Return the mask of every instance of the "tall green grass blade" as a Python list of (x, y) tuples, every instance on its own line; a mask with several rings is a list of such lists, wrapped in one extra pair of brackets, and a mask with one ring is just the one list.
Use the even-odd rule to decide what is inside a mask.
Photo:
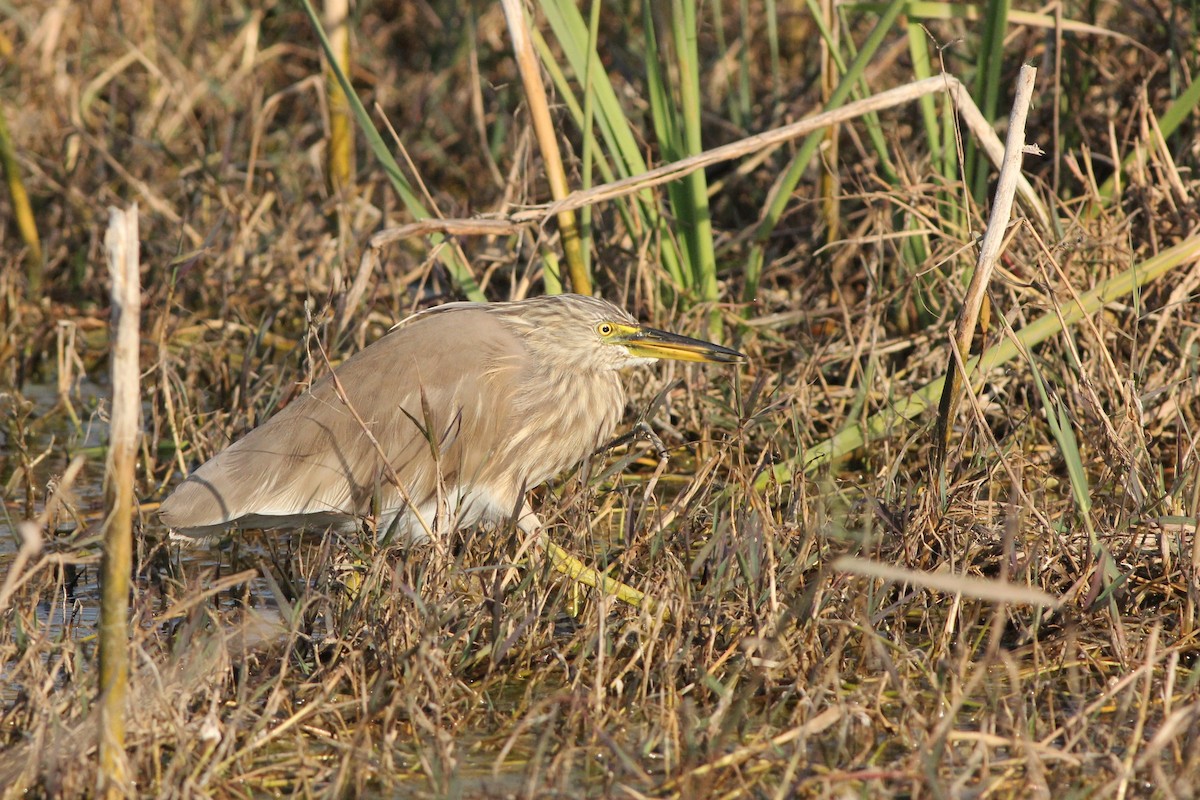
[(369, 115), (346, 76), (339, 66), (330, 42), (310, 0), (300, 0), (308, 16), (331, 68), (352, 106), (358, 123), (367, 139), (371, 149), (407, 209), (418, 219), (426, 219), (430, 217), (384, 142), (381, 135), (372, 122)]
[(840, 74), (844, 75), (847, 70), (846, 63), (830, 29), (819, 5), (817, 0), (806, 0), (806, 4), (821, 37)]
[[(669, 40), (673, 47), (662, 47), (655, 31), (654, 19), (649, 4), (643, 6), (646, 43), (647, 84), (652, 120), (664, 160), (675, 161), (703, 152), (699, 75), (700, 67), (697, 42), (697, 0), (672, 0), (669, 12)], [(716, 263), (705, 173), (699, 170), (667, 185), (673, 216), (682, 241), (685, 258), (685, 288), (690, 288), (699, 299), (710, 304), (717, 301)], [(709, 321), (710, 332), (715, 338), (721, 331), (720, 315), (714, 306)], [(674, 53), (676, 85), (672, 86), (668, 78), (673, 71), (662, 66), (670, 61), (668, 53)]]
[[(930, 95), (922, 95), (918, 101), (928, 149), (935, 169), (946, 179), (953, 180), (955, 175), (946, 173), (946, 158), (942, 151), (941, 132), (941, 124), (938, 116), (934, 97)], [(932, 61), (927, 42), (927, 34), (923, 27), (910, 21), (906, 24), (910, 53), (914, 74), (918, 80), (932, 77)]]
[[(573, 121), (582, 129), (584, 124), (585, 112), (574, 92), (566, 75), (559, 64), (554, 59), (550, 47), (538, 30), (532, 31), (534, 45), (550, 78)], [(605, 157), (605, 150), (597, 145), (593, 151), (593, 166), (600, 171), (602, 177), (607, 183), (625, 175), (618, 176), (615, 165)], [(595, 115), (595, 100), (593, 97), (593, 130), (599, 126), (603, 140), (610, 142), (612, 132), (605, 117)]]
[[(637, 139), (620, 103), (611, 82), (603, 70), (596, 70), (592, 83), (595, 99), (597, 124), (619, 178), (646, 172), (646, 165)], [(587, 49), (588, 29), (577, 7), (568, 0), (542, 0), (541, 8), (574, 75), (581, 76), (586, 74), (589, 55)], [(636, 194), (638, 214), (646, 230), (656, 233), (661, 243), (659, 255), (668, 274), (679, 285), (683, 278), (680, 255), (674, 244), (653, 194), (647, 190)], [(535, 43), (544, 62), (550, 70), (553, 56), (540, 37), (535, 35)]]
[(643, 9), (643, 21), (645, 33), (647, 88), (647, 100), (650, 111), (651, 121), (665, 161), (675, 161), (682, 157), (682, 150), (676, 124), (679, 115), (672, 98), (667, 80), (662, 69), (663, 57), (659, 46), (650, 4), (644, 4)]
[(750, 18), (749, 0), (739, 0), (739, 14), (741, 26), (743, 46), (740, 48), (739, 57), (738, 88), (739, 103), (738, 113), (735, 117), (735, 122), (740, 126), (744, 126), (751, 115), (753, 106), (753, 95), (750, 76), (750, 59), (748, 43), (751, 41), (752, 25)]
[[(877, 112), (872, 111), (863, 115), (862, 122), (879, 160), (878, 169), (883, 179), (891, 185), (898, 185), (899, 178), (891, 159)], [(860, 75), (857, 80), (857, 86), (853, 89), (851, 94), (855, 99), (868, 96), (872, 93), (864, 77)], [(848, 35), (842, 39), (852, 58), (857, 59), (858, 55), (852, 38)]]
[[(932, 275), (925, 275), (922, 269), (929, 251), (927, 233), (902, 238), (900, 245), (900, 268), (897, 272), (898, 281), (907, 281), (908, 275), (917, 275), (918, 288), (914, 298), (920, 322), (924, 323), (936, 318), (939, 296), (932, 288), (936, 278)], [(878, 159), (880, 175), (891, 185), (898, 186), (900, 181), (894, 167), (878, 114), (872, 112), (863, 116), (863, 125)], [(837, 67), (840, 72), (845, 73), (844, 61), (817, 5), (816, 0), (808, 0), (808, 5)], [(914, 47), (912, 36), (913, 26), (909, 25), (910, 50), (916, 49), (914, 63), (921, 78), (931, 77), (928, 54), (923, 38), (917, 39)], [(922, 109), (927, 111), (926, 128), (933, 131), (930, 152), (936, 156), (939, 151), (934, 100), (929, 94), (920, 98)], [(898, 209), (894, 214), (896, 228), (910, 230), (925, 225), (910, 214)], [(900, 295), (897, 315), (907, 321), (902, 327), (916, 327), (909, 319), (907, 295)], [(853, 93), (855, 97), (867, 96), (871, 91), (864, 78), (859, 78), (860, 86)], [(854, 56), (854, 41), (847, 36), (843, 40), (848, 51)]]
[[(700, 65), (697, 40), (697, 0), (673, 0), (673, 30), (678, 67), (683, 126), (682, 134), (683, 157), (703, 152), (700, 87)], [(677, 222), (681, 225), (689, 245), (690, 267), (702, 301), (714, 304), (717, 300), (716, 261), (705, 171), (697, 170), (684, 178), (683, 206), (675, 208)], [(714, 307), (710, 314), (710, 334), (719, 339), (721, 324), (720, 315)]]
[[(903, 242), (904, 254), (903, 262), (913, 268), (919, 282), (920, 290), (915, 298), (922, 323), (930, 321), (937, 313), (936, 307), (939, 297), (936, 287), (936, 276), (923, 269), (929, 250), (929, 243), (927, 233), (918, 236), (906, 237)], [(943, 150), (942, 132), (934, 95), (922, 95), (918, 101), (926, 143), (933, 169), (943, 177), (946, 185), (953, 185), (956, 176), (952, 173), (947, 174), (947, 155)], [(920, 25), (908, 20), (905, 24), (914, 74), (920, 81), (933, 76), (931, 55), (929, 51), (926, 31)], [(939, 207), (954, 199), (943, 190), (938, 190), (936, 201)], [(905, 215), (905, 225), (909, 230), (918, 224), (911, 215)]]
[[(722, 0), (710, 0), (711, 12), (713, 20), (712, 24), (716, 45), (716, 51), (719, 55), (729, 52), (724, 28), (724, 9)], [(742, 127), (742, 117), (740, 113), (740, 104), (737, 99), (736, 91), (726, 95), (727, 115), (736, 126)], [(740, 48), (743, 54), (745, 48)]]
[[(948, 183), (952, 184), (956, 183), (961, 165), (959, 144), (957, 134), (958, 129), (957, 124), (956, 113), (952, 103), (943, 102), (941, 115), (943, 152), (943, 156), (945, 164), (943, 174)], [(955, 209), (959, 205), (955, 203)]]
[[(535, 48), (572, 120), (582, 129), (584, 118), (584, 112), (565, 74), (553, 57), (548, 44), (535, 28), (532, 32)], [(614, 201), (617, 211), (628, 231), (635, 235), (639, 230), (647, 229), (644, 213), (632, 206), (624, 197)], [(607, 183), (617, 179), (613, 166), (606, 157), (606, 151), (597, 144), (593, 151), (593, 163)], [(600, 127), (602, 137), (606, 137), (606, 120), (602, 117), (594, 119), (595, 127)], [(643, 197), (635, 197), (634, 203), (643, 203)], [(668, 266), (678, 263), (664, 258)]]
[[(614, 88), (603, 71), (597, 71), (593, 80), (597, 121), (619, 177), (626, 177), (644, 172), (646, 165), (635, 137)], [(585, 75), (590, 55), (587, 51), (588, 28), (575, 4), (564, 0), (544, 0), (541, 8), (571, 70), (577, 76)], [(548, 48), (542, 58), (550, 54)]]
[(779, 45), (778, 12), (776, 0), (766, 0), (765, 5), (767, 28), (769, 59), (772, 81), (771, 96), (774, 101), (778, 101), (783, 83)]
[[(984, 18), (984, 28), (980, 49), (980, 59), (976, 65), (974, 96), (980, 103), (980, 110), (986, 120), (995, 121), (999, 103), (1001, 71), (1003, 63), (1003, 44), (1006, 31), (1010, 0), (988, 0)], [(976, 204), (981, 207), (987, 203), (988, 181), (993, 166), (984, 153), (978, 150), (973, 138), (968, 140), (967, 154), (968, 180)]]
[[(663, 159), (668, 162), (675, 161), (683, 157), (683, 149), (678, 124), (681, 114), (674, 101), (662, 66), (665, 60), (658, 42), (651, 6), (646, 3), (643, 7), (643, 21), (646, 43), (647, 98), (652, 122)], [(685, 236), (682, 249), (683, 263), (680, 273), (680, 287), (690, 291), (694, 284), (694, 272), (691, 266), (694, 262), (691, 252), (690, 240)], [(685, 186), (677, 180), (667, 184), (666, 188), (671, 206), (677, 210), (686, 203)]]

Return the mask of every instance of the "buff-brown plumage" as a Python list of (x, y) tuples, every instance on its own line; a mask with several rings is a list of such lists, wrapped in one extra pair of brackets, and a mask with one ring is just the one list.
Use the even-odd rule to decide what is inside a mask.
[(230, 527), (352, 527), (371, 512), (374, 496), (380, 496), (381, 532), (393, 525), (403, 538), (418, 541), (434, 530), (516, 517), (524, 529), (540, 525), (524, 500), (524, 492), (577, 463), (612, 437), (626, 401), (618, 370), (659, 357), (728, 361), (741, 360), (737, 352), (639, 326), (627, 313), (602, 300), (570, 294), (510, 303), (452, 303), (413, 316), (335, 370), (348, 400), (374, 436), (405, 491), (390, 484), (379, 452), (341, 399), (328, 375), (272, 418), (198, 468), (163, 502), (159, 514), (165, 525), (185, 535), (208, 536)]

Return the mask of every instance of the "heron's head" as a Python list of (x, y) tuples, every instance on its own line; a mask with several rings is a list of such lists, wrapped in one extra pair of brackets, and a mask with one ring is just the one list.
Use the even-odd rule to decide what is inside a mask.
[(701, 362), (735, 363), (746, 361), (744, 354), (722, 346), (642, 325), (628, 313), (607, 301), (586, 296), (567, 294), (534, 299), (508, 305), (515, 311), (520, 306), (518, 314), (526, 341), (544, 359), (570, 363), (574, 368), (622, 369), (662, 359)]

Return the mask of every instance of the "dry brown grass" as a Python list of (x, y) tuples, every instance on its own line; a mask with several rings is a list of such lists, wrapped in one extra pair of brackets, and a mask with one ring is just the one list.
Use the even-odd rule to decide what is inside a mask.
[[(633, 401), (672, 450), (665, 475), (644, 443), (593, 458), (587, 474), (538, 489), (535, 504), (564, 548), (662, 602), (660, 610), (635, 610), (564, 581), (544, 564), (522, 564), (516, 584), (500, 581), (520, 545), (514, 531), (461, 532), (424, 549), (381, 548), (370, 536), (248, 535), (218, 549), (179, 553), (147, 513), (169, 483), (295, 395), (321, 363), (309, 335), (344, 356), (414, 309), (455, 296), (448, 279), (418, 238), (390, 248), (345, 336), (335, 337), (331, 315), (372, 232), (406, 221), (384, 179), (360, 151), (357, 195), (340, 201), (326, 190), (321, 67), (303, 16), (289, 4), (247, 7), (43, 1), (0, 15), (0, 33), (15, 46), (0, 75), (0, 94), (38, 218), (47, 265), (43, 296), (26, 296), (23, 254), (11, 225), (0, 228), (0, 479), (5, 487), (0, 554), (0, 787), (9, 796), (82, 796), (95, 790), (97, 493), (108, 333), (101, 237), (108, 204), (142, 207), (144, 426), (139, 492), (146, 504), (137, 541), (128, 753), (138, 795), (842, 797), (846, 795), (1192, 797), (1200, 780), (1200, 673), (1197, 669), (1200, 341), (1197, 264), (1183, 266), (987, 376), (958, 419), (947, 474), (931, 477), (932, 417), (898, 424), (844, 461), (783, 484), (760, 477), (850, 424), (897, 403), (945, 372), (947, 333), (964, 286), (982, 213), (937, 204), (964, 194), (931, 174), (913, 109), (884, 113), (901, 183), (885, 186), (858, 127), (842, 128), (842, 239), (820, 247), (821, 207), (807, 181), (775, 236), (757, 305), (738, 305), (745, 237), (785, 156), (743, 173), (719, 167), (713, 205), (730, 337), (752, 357), (743, 374), (670, 365), (630, 379)], [(1163, 145), (1154, 125), (1198, 61), (1145, 17), (1111, 7), (1097, 23), (1135, 37), (1073, 40), (1063, 75), (1043, 64), (1029, 137), (1063, 160), (1025, 163), (1044, 200), (1056, 195), (1060, 231), (1020, 226), (1001, 259), (988, 344), (1197, 231), (1195, 116)], [(402, 3), (359, 8), (355, 85), (388, 116), (440, 210), (453, 218), (546, 201), (498, 5), (477, 6), (474, 33), (449, 6)], [(597, 289), (652, 322), (695, 334), (707, 329), (707, 310), (664, 307), (654, 245), (604, 206), (596, 207)], [(539, 291), (540, 249), (551, 230), (461, 241), (492, 299)], [(763, 130), (815, 107), (815, 84), (770, 88), (768, 56), (752, 47), (749, 66), (760, 90), (749, 129)], [(1063, 602), (1054, 610), (946, 590), (952, 576), (985, 578), (1045, 592)], [(1051, 434), (1033, 366), (1077, 439), (1089, 506), (1072, 495), (1063, 444)], [(800, 13), (781, 19), (782, 74), (803, 76), (816, 39)], [(898, 219), (930, 219), (929, 252), (918, 279), (902, 271)], [(833, 567), (846, 554), (914, 571), (907, 584)], [(1011, 66), (1045, 55), (1046, 32), (1019, 27), (1010, 44)], [(18, 551), (17, 521), (41, 513), (53, 496), (41, 550)], [(1066, 150), (1053, 150), (1053, 88), (1075, 93), (1077, 113), (1061, 120)], [(713, 80), (712, 145), (746, 134), (716, 120), (734, 81)], [(605, 20), (613, 71), (633, 83), (619, 19)], [(1113, 159), (1138, 151), (1114, 199), (1099, 199)], [(89, 458), (83, 477), (57, 495), (57, 479), (77, 451)], [(883, 59), (872, 85), (909, 81), (903, 65)], [(947, 42), (965, 30), (949, 23), (934, 31)], [(485, 156), (478, 130), (497, 141)]]

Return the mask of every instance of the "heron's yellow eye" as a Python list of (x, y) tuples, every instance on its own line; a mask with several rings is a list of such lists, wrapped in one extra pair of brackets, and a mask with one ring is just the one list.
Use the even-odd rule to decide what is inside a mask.
[(610, 323), (606, 322), (598, 323), (597, 329), (598, 333), (603, 336), (609, 336), (613, 334), (615, 330), (614, 326)]

